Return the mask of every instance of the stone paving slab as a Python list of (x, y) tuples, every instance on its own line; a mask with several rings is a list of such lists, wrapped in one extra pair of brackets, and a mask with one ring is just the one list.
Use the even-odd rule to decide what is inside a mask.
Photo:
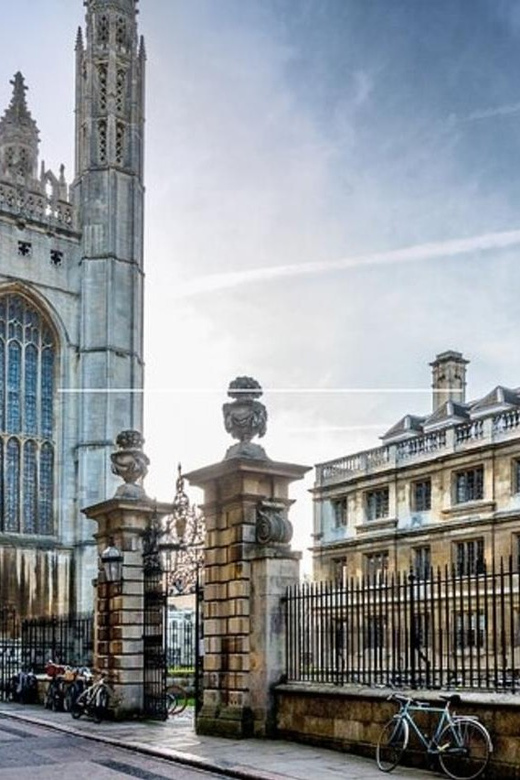
[[(378, 770), (374, 760), (322, 748), (279, 740), (236, 740), (196, 735), (193, 726), (193, 712), (187, 712), (163, 722), (138, 721), (117, 723), (107, 722), (96, 724), (87, 719), (73, 720), (68, 713), (55, 713), (40, 707), (15, 704), (1, 704), (0, 716), (10, 717), (12, 723), (18, 720), (94, 740), (198, 768), (221, 773), (243, 780), (280, 780), (287, 778), (294, 780), (382, 780), (386, 776)], [(405, 768), (398, 768), (392, 772), (392, 780), (433, 780), (438, 773)]]

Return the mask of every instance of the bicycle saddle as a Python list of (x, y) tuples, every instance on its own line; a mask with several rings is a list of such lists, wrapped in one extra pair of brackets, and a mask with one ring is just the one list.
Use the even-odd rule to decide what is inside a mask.
[(451, 694), (449, 695), (440, 695), (440, 698), (445, 701), (455, 705), (460, 705), (462, 702), (461, 696), (458, 694)]

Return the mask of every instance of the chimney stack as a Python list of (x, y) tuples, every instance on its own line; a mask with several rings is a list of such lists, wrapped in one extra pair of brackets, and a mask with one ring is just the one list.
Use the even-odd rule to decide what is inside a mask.
[(432, 367), (433, 413), (447, 401), (451, 400), (458, 403), (465, 403), (466, 379), (466, 367), (469, 361), (465, 359), (461, 353), (449, 350), (437, 355), (435, 360), (429, 365)]

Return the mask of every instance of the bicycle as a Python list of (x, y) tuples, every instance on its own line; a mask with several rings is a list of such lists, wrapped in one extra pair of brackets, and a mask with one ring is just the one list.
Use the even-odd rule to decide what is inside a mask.
[[(439, 697), (446, 702), (444, 707), (431, 707), (428, 702), (422, 702), (400, 694), (392, 693), (388, 699), (399, 703), (400, 709), (382, 729), (376, 749), (376, 762), (381, 771), (390, 772), (398, 765), (408, 745), (411, 730), (431, 758), (436, 756), (443, 771), (454, 780), (472, 780), (480, 776), (485, 771), (493, 748), (491, 738), (486, 728), (475, 716), (459, 716), (450, 712), (450, 705), (461, 704), (461, 697), (457, 694)], [(437, 724), (432, 736), (424, 735), (413, 718), (416, 711), (437, 714)]]
[(173, 684), (168, 687), (166, 693), (166, 703), (168, 716), (171, 716), (181, 714), (185, 709), (188, 703), (188, 693), (181, 685)]
[(105, 674), (100, 674), (97, 680), (83, 690), (72, 703), (70, 712), (74, 719), (79, 719), (84, 713), (93, 718), (95, 723), (100, 723), (105, 716), (107, 715), (110, 701), (114, 696), (113, 692), (107, 682), (107, 678)]

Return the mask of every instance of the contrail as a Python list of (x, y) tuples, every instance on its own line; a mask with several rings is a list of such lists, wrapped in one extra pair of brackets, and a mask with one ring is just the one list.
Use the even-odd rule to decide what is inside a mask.
[(187, 298), (203, 293), (232, 288), (252, 283), (272, 281), (281, 278), (327, 273), (363, 266), (391, 264), (429, 260), (438, 258), (464, 255), (469, 253), (503, 249), (520, 244), (520, 230), (507, 231), (482, 234), (474, 237), (422, 244), (387, 252), (353, 256), (333, 261), (304, 263), (257, 268), (248, 270), (209, 275), (179, 285), (173, 292), (173, 298)]

